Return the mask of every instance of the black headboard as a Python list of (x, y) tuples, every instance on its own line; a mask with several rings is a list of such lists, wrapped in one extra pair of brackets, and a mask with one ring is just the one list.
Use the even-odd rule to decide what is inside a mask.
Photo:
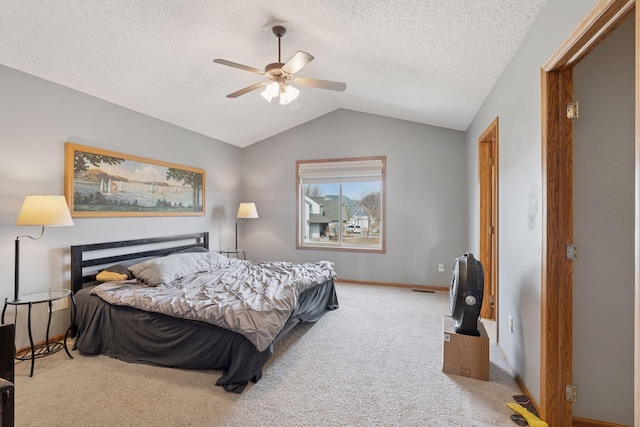
[[(209, 232), (196, 233), (152, 238), (77, 245), (71, 246), (71, 285), (74, 293), (82, 289), (84, 283), (95, 280), (96, 272), (84, 276), (84, 268), (110, 265), (127, 260), (155, 256), (162, 256), (175, 251), (196, 247), (203, 247), (209, 250)], [(110, 250), (119, 248), (130, 248), (115, 255), (100, 257), (85, 257), (88, 252)], [(168, 246), (164, 245), (158, 249), (148, 249), (149, 245), (163, 244), (168, 242), (174, 244)], [(148, 250), (143, 249), (146, 245)]]

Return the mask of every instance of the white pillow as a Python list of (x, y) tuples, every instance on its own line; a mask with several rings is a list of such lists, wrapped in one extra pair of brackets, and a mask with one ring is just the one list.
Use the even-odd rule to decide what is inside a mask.
[(219, 268), (221, 265), (216, 253), (209, 252), (200, 252), (196, 253), (173, 254), (162, 257), (149, 260), (130, 266), (129, 270), (133, 273), (135, 277), (140, 279), (150, 286), (156, 286), (160, 284), (169, 284), (178, 279), (201, 272), (205, 272), (209, 271), (214, 267)]

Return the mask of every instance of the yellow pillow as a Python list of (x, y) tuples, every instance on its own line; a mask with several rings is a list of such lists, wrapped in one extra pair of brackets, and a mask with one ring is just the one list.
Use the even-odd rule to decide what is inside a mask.
[(112, 272), (105, 270), (104, 270), (97, 274), (96, 279), (100, 281), (106, 282), (107, 281), (119, 281), (126, 280), (129, 278), (127, 274)]
[(95, 278), (99, 281), (121, 281), (131, 279), (135, 276), (128, 270), (128, 265), (132, 263), (121, 263), (119, 264), (112, 265), (99, 271)]

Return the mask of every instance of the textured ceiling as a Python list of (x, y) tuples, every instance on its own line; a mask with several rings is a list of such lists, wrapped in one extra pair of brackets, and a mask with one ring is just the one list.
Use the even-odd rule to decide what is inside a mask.
[[(521, 42), (546, 0), (134, 0), (0, 0), (0, 63), (240, 147), (248, 145), (340, 108), (344, 108), (460, 130), (465, 130)], [(288, 30), (282, 41), (282, 62), (301, 49), (316, 58), (296, 75), (347, 82), (347, 90), (343, 93), (301, 86), (299, 100), (288, 106), (269, 105), (257, 90), (233, 100), (224, 95), (265, 79), (258, 75), (213, 63), (217, 57), (261, 69), (268, 63), (277, 62), (277, 40), (270, 27), (282, 23)]]

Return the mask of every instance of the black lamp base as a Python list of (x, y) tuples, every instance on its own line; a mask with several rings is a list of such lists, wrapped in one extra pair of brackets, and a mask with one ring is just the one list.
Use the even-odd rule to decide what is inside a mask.
[(14, 301), (18, 301), (19, 299), (19, 269), (20, 261), (19, 263), (20, 245), (20, 241), (18, 236), (15, 240), (15, 270), (14, 293)]

